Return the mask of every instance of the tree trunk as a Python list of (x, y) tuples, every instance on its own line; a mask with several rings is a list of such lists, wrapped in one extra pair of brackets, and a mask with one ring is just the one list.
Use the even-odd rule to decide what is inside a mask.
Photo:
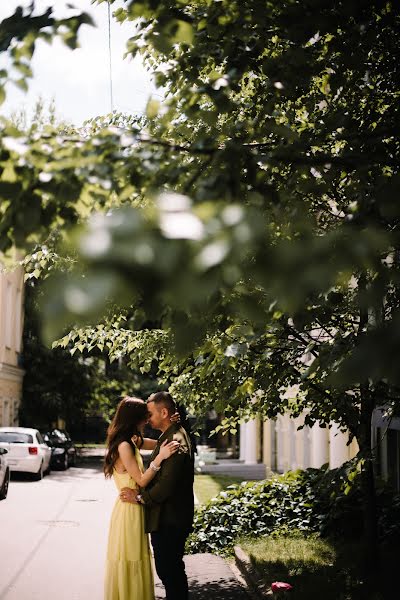
[[(377, 521), (377, 508), (374, 471), (371, 428), (372, 424), (372, 416), (375, 405), (374, 393), (367, 382), (360, 384), (360, 426), (358, 440), (362, 459), (361, 480), (364, 517), (364, 564), (366, 580), (372, 583), (379, 568), (379, 555)], [(358, 338), (364, 335), (368, 327), (369, 319), (369, 310), (362, 300), (360, 304)], [(360, 300), (367, 289), (367, 278), (364, 273), (359, 280)]]
[(374, 471), (374, 453), (372, 448), (371, 424), (373, 411), (375, 406), (373, 395), (367, 386), (361, 386), (361, 411), (359, 445), (363, 460), (361, 472), (361, 481), (363, 500), (364, 522), (364, 566), (367, 577), (370, 581), (379, 569), (378, 520), (376, 494)]

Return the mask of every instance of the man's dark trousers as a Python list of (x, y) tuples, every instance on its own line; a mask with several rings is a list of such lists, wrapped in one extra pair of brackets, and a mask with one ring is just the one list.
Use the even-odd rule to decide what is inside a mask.
[(188, 600), (188, 583), (183, 559), (186, 540), (189, 534), (173, 526), (164, 525), (158, 531), (151, 533), (151, 538), (154, 554), (155, 565), (157, 573), (165, 588), (167, 600)]

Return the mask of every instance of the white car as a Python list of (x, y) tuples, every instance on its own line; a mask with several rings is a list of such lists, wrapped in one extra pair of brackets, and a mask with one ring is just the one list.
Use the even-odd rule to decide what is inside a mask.
[(9, 467), (11, 471), (27, 472), (34, 474), (34, 478), (38, 480), (42, 479), (45, 473), (50, 471), (51, 448), (45, 443), (43, 437), (37, 429), (18, 427), (0, 427), (0, 447), (4, 448), (8, 450), (7, 459)]
[(10, 477), (10, 471), (7, 459), (7, 455), (8, 453), (6, 449), (0, 447), (0, 500), (4, 500), (7, 496)]

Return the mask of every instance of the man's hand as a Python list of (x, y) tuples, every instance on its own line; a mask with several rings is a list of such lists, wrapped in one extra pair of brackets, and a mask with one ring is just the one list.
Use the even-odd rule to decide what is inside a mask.
[(122, 501), (124, 502), (128, 502), (134, 504), (140, 504), (137, 499), (138, 494), (138, 490), (133, 489), (131, 488), (125, 487), (123, 488), (122, 488), (119, 496)]
[(179, 412), (175, 412), (170, 418), (170, 421), (173, 423), (179, 423), (181, 422), (181, 418)]

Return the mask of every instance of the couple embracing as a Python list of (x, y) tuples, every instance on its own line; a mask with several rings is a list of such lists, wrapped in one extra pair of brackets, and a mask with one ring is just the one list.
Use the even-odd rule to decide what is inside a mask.
[[(119, 404), (113, 420), (108, 430), (107, 447), (104, 469), (106, 477), (113, 477), (119, 492), (112, 514), (108, 542), (105, 584), (105, 600), (154, 600), (154, 585), (148, 536), (150, 532), (156, 570), (165, 588), (167, 600), (188, 600), (188, 586), (183, 559), (185, 543), (192, 526), (194, 507), (193, 493), (194, 459), (190, 439), (185, 429), (179, 425), (179, 419), (173, 399), (168, 392), (157, 392), (149, 397), (147, 403), (137, 398), (125, 397)], [(142, 437), (146, 422), (162, 432), (158, 441)], [(144, 471), (140, 449), (152, 450), (150, 466)]]

